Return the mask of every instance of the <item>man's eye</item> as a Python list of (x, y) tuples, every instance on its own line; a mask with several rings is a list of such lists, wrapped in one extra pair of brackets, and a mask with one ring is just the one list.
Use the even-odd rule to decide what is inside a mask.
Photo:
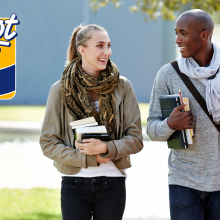
[(182, 35), (185, 35), (187, 33), (183, 32), (182, 31)]
[(108, 48), (111, 48), (111, 45), (108, 45)]

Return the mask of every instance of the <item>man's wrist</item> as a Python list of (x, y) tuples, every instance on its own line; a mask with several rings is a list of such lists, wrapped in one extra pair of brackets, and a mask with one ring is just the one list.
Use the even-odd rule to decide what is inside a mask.
[(170, 120), (169, 116), (167, 120), (167, 125), (168, 125), (170, 129), (175, 130), (174, 127), (173, 129), (171, 124), (170, 126), (170, 122), (169, 118)]

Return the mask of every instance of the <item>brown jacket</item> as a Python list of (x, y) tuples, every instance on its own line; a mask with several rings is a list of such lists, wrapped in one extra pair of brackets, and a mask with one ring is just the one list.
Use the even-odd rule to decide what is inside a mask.
[[(57, 81), (51, 88), (49, 95), (40, 137), (40, 144), (44, 155), (53, 160), (54, 160), (54, 165), (57, 169), (59, 171), (64, 174), (71, 175), (78, 173), (81, 167), (86, 168), (90, 166), (98, 166), (96, 159), (96, 155), (86, 155), (82, 153), (77, 149), (73, 148), (74, 144), (74, 137), (71, 129), (69, 123), (74, 120), (62, 102), (60, 89), (61, 85), (60, 81)], [(120, 79), (120, 84), (116, 86), (115, 90), (116, 108), (116, 114), (117, 140), (106, 142), (108, 149), (108, 153), (101, 155), (104, 157), (117, 160), (123, 169), (131, 167), (130, 158), (129, 154), (134, 154), (140, 151), (143, 147), (143, 141), (140, 117), (140, 112), (137, 100), (133, 89), (129, 80), (121, 76)]]

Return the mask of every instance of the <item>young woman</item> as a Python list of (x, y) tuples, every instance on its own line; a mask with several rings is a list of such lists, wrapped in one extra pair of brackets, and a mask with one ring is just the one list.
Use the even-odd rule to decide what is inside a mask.
[[(139, 107), (132, 87), (129, 81), (124, 77), (120, 76), (117, 66), (109, 59), (111, 55), (111, 43), (107, 31), (98, 25), (93, 24), (91, 25), (77, 27), (73, 32), (67, 54), (67, 65), (62, 75), (61, 80), (52, 85), (47, 103), (46, 111), (41, 133), (40, 142), (44, 155), (55, 161), (54, 165), (62, 175), (61, 202), (62, 214), (63, 220), (89, 220), (93, 217), (94, 220), (121, 220), (124, 212), (126, 195), (125, 186), (126, 169), (131, 167), (129, 155), (139, 152), (143, 147), (143, 143)], [(113, 141), (104, 142), (97, 139), (88, 139), (84, 140), (80, 143), (75, 141), (69, 123), (75, 120), (86, 118), (93, 115), (99, 125), (105, 125), (107, 130)]]

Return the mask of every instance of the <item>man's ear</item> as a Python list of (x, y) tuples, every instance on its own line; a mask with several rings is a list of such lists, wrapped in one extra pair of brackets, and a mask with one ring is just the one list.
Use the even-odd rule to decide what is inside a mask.
[(208, 40), (210, 33), (208, 30), (206, 30), (202, 32), (202, 34), (201, 39), (204, 40)]
[(78, 49), (78, 50), (82, 57), (83, 56), (85, 55), (85, 48), (83, 46), (79, 46)]

